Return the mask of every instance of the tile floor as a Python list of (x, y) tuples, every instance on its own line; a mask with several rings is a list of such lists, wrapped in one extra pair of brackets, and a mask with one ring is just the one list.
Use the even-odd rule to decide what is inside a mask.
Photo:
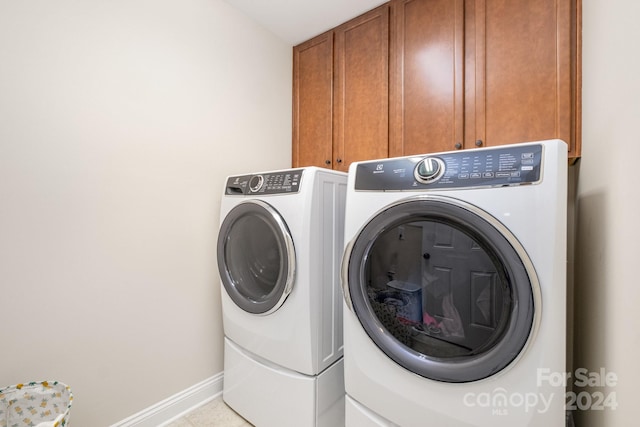
[(188, 413), (179, 419), (168, 424), (164, 427), (252, 427), (252, 425), (240, 416), (224, 403), (221, 396), (208, 403)]

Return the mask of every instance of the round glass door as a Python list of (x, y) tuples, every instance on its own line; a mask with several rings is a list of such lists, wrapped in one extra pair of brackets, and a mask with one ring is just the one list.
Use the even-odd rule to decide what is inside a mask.
[(437, 197), (407, 199), (383, 209), (366, 224), (351, 244), (345, 258), (347, 272), (346, 293), (353, 309), (364, 329), (377, 346), (390, 358), (405, 368), (424, 377), (445, 382), (469, 382), (486, 378), (504, 369), (521, 353), (531, 334), (534, 322), (535, 301), (539, 292), (537, 280), (525, 251), (507, 229), (489, 215), (472, 206), (451, 198)]
[(286, 224), (276, 210), (267, 203), (257, 200), (237, 204), (227, 215), (220, 228), (217, 245), (217, 255), (218, 267), (223, 286), (232, 300), (242, 309), (252, 314), (270, 314), (281, 306), (292, 289), (295, 272), (295, 252), (292, 239)]

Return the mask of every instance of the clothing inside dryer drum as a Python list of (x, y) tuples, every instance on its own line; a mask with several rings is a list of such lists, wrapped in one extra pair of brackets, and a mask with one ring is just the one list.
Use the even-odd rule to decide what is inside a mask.
[(499, 341), (507, 327), (512, 304), (510, 286), (496, 257), (480, 243), (479, 239), (449, 223), (437, 221), (414, 221), (390, 228), (377, 237), (371, 248), (364, 268), (369, 302), (380, 322), (402, 343), (420, 353), (433, 357), (442, 358), (473, 355), (486, 351)]
[(237, 220), (229, 233), (225, 247), (225, 260), (231, 277), (237, 290), (247, 298), (253, 301), (264, 301), (274, 291), (281, 273), (283, 255), (280, 242), (276, 233), (270, 223), (258, 215), (245, 215)]

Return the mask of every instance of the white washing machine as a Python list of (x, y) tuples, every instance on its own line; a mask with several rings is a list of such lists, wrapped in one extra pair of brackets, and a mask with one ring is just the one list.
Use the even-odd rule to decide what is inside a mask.
[(567, 147), (561, 140), (548, 141), (398, 158), (352, 164), (349, 173), (345, 229), (346, 250), (341, 270), (345, 297), (345, 351), (346, 421), (347, 427), (384, 426), (422, 427), (505, 426), (559, 427), (565, 424), (565, 387), (561, 378), (565, 375), (566, 295)]
[(223, 399), (229, 406), (253, 424), (259, 426), (338, 426), (344, 424), (344, 383), (343, 370), (342, 297), (339, 278), (340, 260), (343, 252), (344, 218), (347, 174), (309, 166), (301, 169), (275, 171), (227, 177), (221, 204), (221, 223), (217, 245), (217, 257), (222, 286), (222, 305), (224, 334), (224, 380)]

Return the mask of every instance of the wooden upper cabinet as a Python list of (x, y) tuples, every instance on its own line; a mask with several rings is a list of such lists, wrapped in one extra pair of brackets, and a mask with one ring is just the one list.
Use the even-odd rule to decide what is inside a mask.
[(577, 12), (578, 2), (574, 0), (466, 0), (466, 70), (467, 96), (465, 107), (465, 146), (475, 145), (476, 141), (482, 141), (482, 145), (492, 146), (520, 142), (559, 138), (568, 143), (569, 155), (574, 157), (579, 155), (580, 143), (580, 117), (578, 93), (579, 79)]
[(383, 6), (361, 16), (335, 29), (334, 117), (334, 134), (333, 145), (335, 169), (347, 171), (350, 164), (355, 161), (385, 158), (389, 156), (388, 145), (389, 103), (388, 86), (389, 34), (389, 6)]
[(581, 150), (581, 0), (390, 0), (392, 1), (294, 48), (294, 97), (293, 166), (318, 165), (346, 171), (353, 161), (420, 154), (558, 138), (568, 143), (569, 158), (578, 158)]
[(293, 132), (292, 161), (293, 167), (308, 166), (331, 167), (333, 128), (333, 32), (329, 32), (295, 47), (293, 51)]
[(388, 69), (389, 47), (389, 5), (383, 5), (320, 36), (294, 47), (293, 94), (293, 167), (318, 166), (347, 171), (351, 162), (388, 157)]
[(463, 78), (464, 64), (464, 0), (400, 0), (392, 3), (391, 57), (390, 78), (390, 124), (389, 147), (391, 156), (399, 156), (453, 150), (455, 142), (463, 143), (464, 119), (464, 82)]
[(390, 130), (389, 144), (391, 156), (398, 156), (557, 138), (569, 143), (569, 156), (580, 156), (580, 105), (579, 14), (580, 0), (392, 0)]

